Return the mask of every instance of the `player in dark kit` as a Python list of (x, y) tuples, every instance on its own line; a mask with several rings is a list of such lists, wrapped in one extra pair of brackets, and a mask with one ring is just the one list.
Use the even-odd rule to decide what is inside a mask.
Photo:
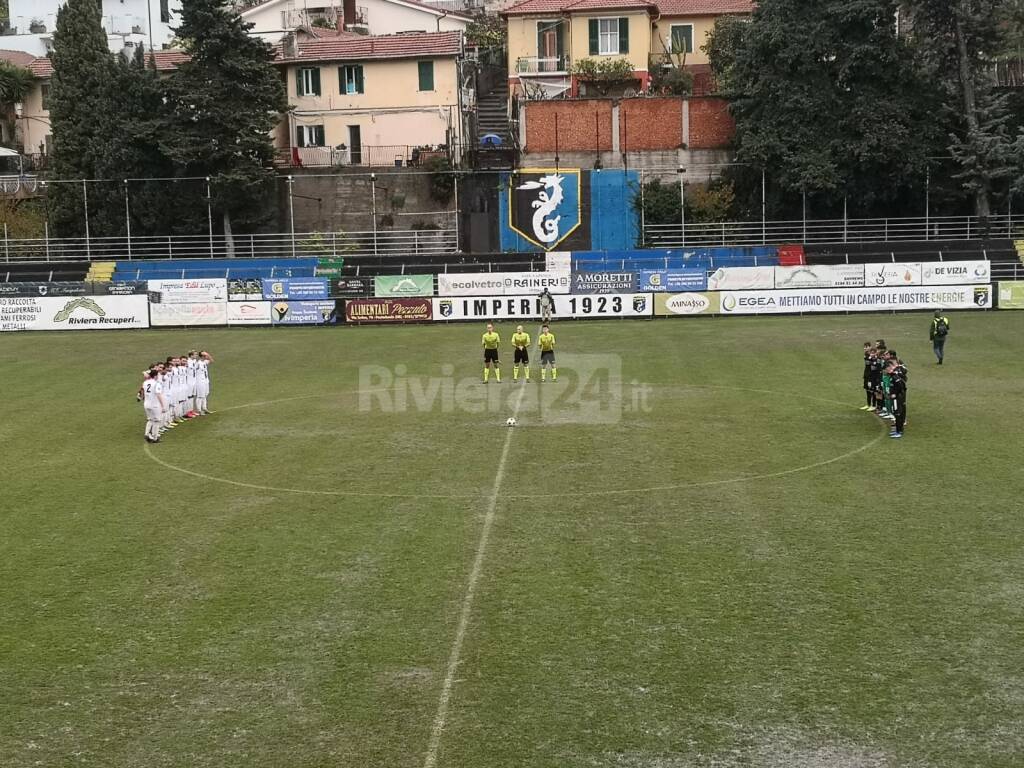
[(872, 359), (874, 356), (874, 350), (871, 342), (865, 342), (863, 356), (864, 361), (863, 380), (863, 386), (866, 396), (866, 404), (860, 407), (860, 410), (868, 411), (873, 409), (874, 405), (874, 396), (872, 384)]
[(890, 379), (889, 394), (891, 400), (890, 411), (894, 416), (894, 422), (889, 437), (896, 439), (902, 438), (906, 422), (907, 409), (906, 404), (907, 387), (905, 374), (901, 369), (899, 362), (895, 359), (890, 362), (888, 370)]

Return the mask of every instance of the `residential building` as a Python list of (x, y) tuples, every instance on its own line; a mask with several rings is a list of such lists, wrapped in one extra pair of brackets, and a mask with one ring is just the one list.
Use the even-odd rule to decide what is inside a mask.
[(587, 88), (573, 72), (574, 63), (586, 58), (604, 60), (623, 59), (631, 64), (634, 83), (625, 89), (626, 95), (646, 91), (656, 67), (683, 66), (706, 79), (709, 71), (707, 57), (701, 49), (717, 17), (724, 15), (749, 15), (753, 9), (752, 0), (522, 0), (500, 12), (507, 22), (509, 83), (513, 93), (529, 98), (552, 98), (566, 95), (577, 96)]
[(277, 49), (277, 62), (284, 72), (292, 108), (276, 134), (275, 143), (283, 160), (293, 165), (383, 165), (415, 163), (429, 149), (462, 142), (463, 129), (460, 69), (463, 52), (463, 35), (459, 31), (370, 36), (343, 33), (330, 38), (297, 40), (289, 35)]
[(343, 31), (374, 35), (394, 34), (413, 31), (428, 32), (463, 32), (471, 19), (468, 15), (412, 0), (275, 0), (268, 0), (242, 12), (243, 20), (253, 25), (250, 33), (273, 43), (279, 42), (285, 34), (304, 30), (324, 36)]
[[(37, 57), (27, 61), (13, 55), (9, 52), (0, 52), (0, 59), (11, 61), (31, 71), (35, 77), (34, 85), (21, 104), (15, 105), (16, 123), (15, 135), (12, 143), (21, 148), (22, 152), (40, 164), (51, 151), (52, 132), (49, 114), (49, 104), (50, 82), (53, 72), (52, 61), (46, 57)], [(170, 72), (188, 57), (182, 51), (155, 51), (154, 56), (158, 71)]]
[[(141, 46), (148, 50), (166, 48), (175, 37), (173, 29), (180, 23), (180, 0), (102, 0), (102, 22), (112, 53)], [(44, 56), (51, 50), (57, 12), (64, 0), (9, 0), (9, 20), (0, 40), (0, 47), (24, 51), (36, 56)]]

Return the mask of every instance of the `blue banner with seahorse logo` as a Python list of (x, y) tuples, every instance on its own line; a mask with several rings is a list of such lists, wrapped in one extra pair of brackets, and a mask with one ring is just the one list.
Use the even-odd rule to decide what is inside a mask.
[(558, 168), (526, 168), (503, 175), (502, 188), (499, 196), (501, 245), (503, 251), (602, 250), (636, 248), (638, 234), (638, 214), (632, 201), (637, 189), (636, 172), (617, 170), (604, 171)]

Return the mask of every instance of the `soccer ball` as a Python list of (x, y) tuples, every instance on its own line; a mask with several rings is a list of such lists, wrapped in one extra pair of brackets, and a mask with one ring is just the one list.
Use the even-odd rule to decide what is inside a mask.
[(506, 420), (506, 425), (509, 427), (513, 427), (515, 426), (517, 422), (515, 418), (511, 417)]

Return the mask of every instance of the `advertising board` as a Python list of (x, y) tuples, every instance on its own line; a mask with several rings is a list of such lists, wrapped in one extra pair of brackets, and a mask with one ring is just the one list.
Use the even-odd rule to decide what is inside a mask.
[(515, 272), (511, 273), (470, 273), (462, 274), (446, 273), (437, 275), (437, 296), (482, 296), (505, 295), (519, 296), (532, 293), (539, 293), (546, 288), (553, 294), (569, 294), (572, 278), (568, 272)]
[(149, 303), (150, 324), (155, 327), (166, 326), (214, 326), (227, 324), (227, 302), (195, 302), (186, 304), (178, 303)]
[(693, 291), (704, 291), (707, 287), (707, 274), (704, 270), (696, 269), (687, 269), (683, 270), (645, 270), (639, 272), (639, 281), (638, 290), (645, 292), (666, 292), (673, 293)]
[(228, 326), (241, 325), (271, 325), (271, 309), (272, 303), (267, 301), (232, 301), (227, 304), (226, 313)]
[(228, 280), (227, 291), (229, 301), (241, 301), (250, 302), (261, 301), (264, 299), (262, 281), (258, 278), (252, 278), (250, 279), (234, 279)]
[(93, 330), (119, 328), (145, 328), (149, 326), (146, 295), (128, 296), (32, 297), (0, 297), (0, 331), (43, 330)]
[(737, 290), (761, 290), (774, 288), (775, 268), (771, 266), (767, 267), (725, 267), (717, 269), (708, 279), (708, 289), (714, 291)]
[[(433, 298), (433, 314), (435, 320), (441, 320), (538, 318), (542, 316), (538, 298), (534, 296), (476, 296), (472, 297)], [(646, 293), (629, 294), (597, 295), (555, 295), (554, 318), (637, 317), (650, 317), (653, 310), (652, 294)]]
[(171, 280), (149, 280), (147, 286), (151, 304), (177, 304), (224, 302), (227, 297), (227, 280), (222, 278), (213, 279)]
[(345, 302), (345, 322), (401, 323), (412, 322), (429, 322), (432, 318), (432, 301), (428, 298), (375, 298), (371, 299), (351, 299)]
[(925, 309), (969, 309), (990, 308), (992, 304), (992, 286), (969, 286), (852, 288), (725, 292), (721, 294), (721, 313), (726, 314), (764, 314), (881, 311)]
[(1002, 281), (998, 283), (998, 308), (1007, 310), (1014, 309), (1019, 310), (1024, 309), (1024, 281)]
[(718, 314), (720, 310), (720, 293), (714, 292), (683, 292), (685, 293), (670, 294), (662, 293), (654, 295), (654, 315), (659, 316), (682, 316), (704, 314)]
[(391, 298), (432, 296), (434, 291), (434, 278), (432, 274), (421, 275), (375, 276), (374, 281), (374, 296), (381, 298)]
[(863, 287), (865, 283), (865, 270), (863, 264), (821, 265), (809, 265), (804, 264), (792, 266), (775, 266), (774, 287), (778, 289), (854, 287)]
[(865, 286), (916, 286), (922, 284), (922, 263), (877, 263), (865, 265)]
[(922, 264), (922, 284), (929, 285), (982, 284), (991, 282), (991, 262), (984, 260), (977, 260), (973, 261), (955, 261), (926, 263)]
[(336, 305), (335, 300), (323, 300), (319, 301), (283, 301), (273, 302), (271, 308), (271, 320), (273, 325), (334, 324), (337, 322)]
[(328, 279), (317, 277), (295, 278), (262, 279), (263, 298), (271, 301), (288, 300), (318, 300), (328, 298)]
[(573, 272), (571, 292), (575, 294), (614, 294), (633, 293), (637, 291), (638, 280), (636, 272)]

